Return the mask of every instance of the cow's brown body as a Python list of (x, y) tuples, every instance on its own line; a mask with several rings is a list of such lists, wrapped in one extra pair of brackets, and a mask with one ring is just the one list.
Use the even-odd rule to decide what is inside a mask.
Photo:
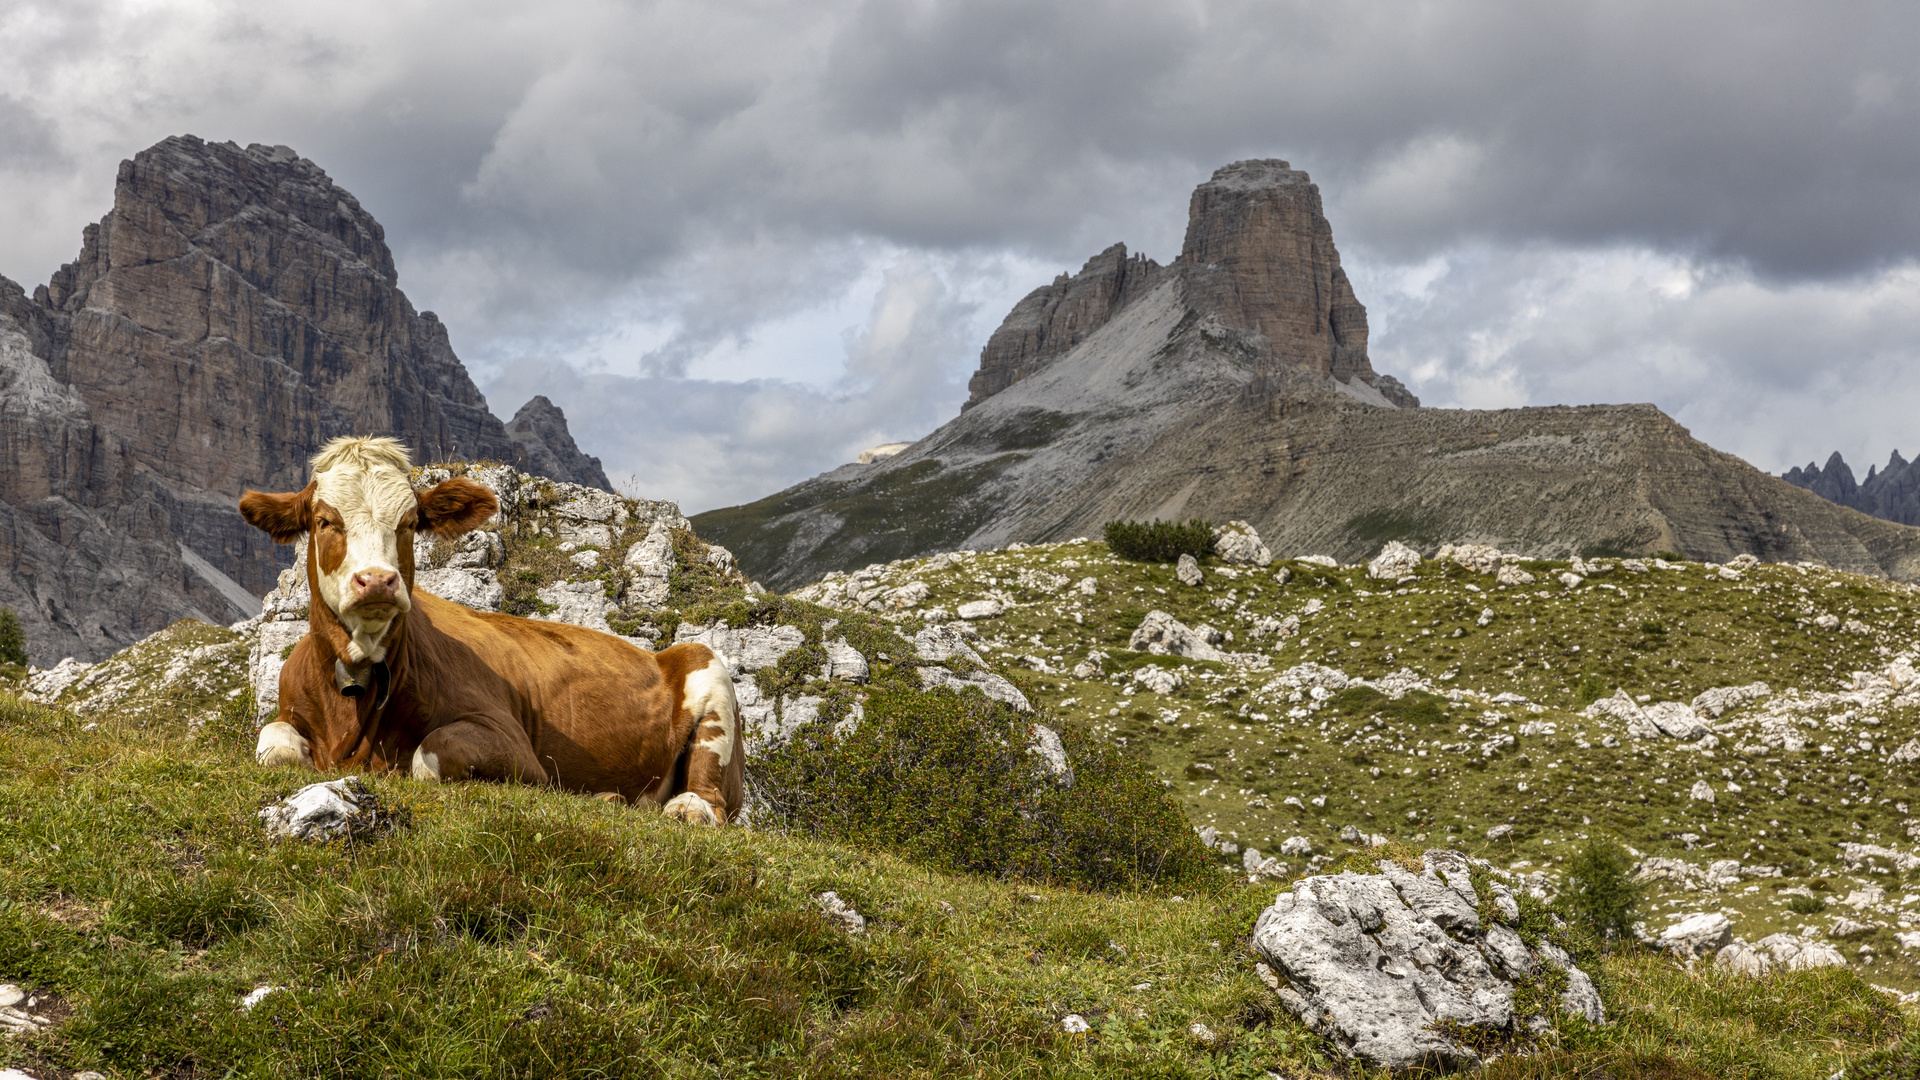
[[(451, 481), (418, 495), (418, 508), (397, 520), (387, 551), (398, 569), (341, 570), (348, 548), (344, 516), (309, 489), (285, 495), (249, 494), (241, 506), (248, 519), (281, 539), (307, 534), (311, 627), (281, 669), (279, 721), (261, 733), (261, 761), (304, 761), (319, 769), (407, 769), (425, 780), (493, 779), (537, 783), (659, 805), (688, 820), (724, 823), (739, 813), (745, 757), (725, 666), (704, 645), (682, 644), (654, 653), (592, 629), (473, 610), (413, 588), (413, 530), (456, 535), (482, 521), (498, 507), (489, 492), (465, 481)], [(351, 629), (322, 594), (358, 596), (374, 622), (348, 604)], [(353, 668), (369, 681), (358, 697), (344, 696), (336, 672)]]

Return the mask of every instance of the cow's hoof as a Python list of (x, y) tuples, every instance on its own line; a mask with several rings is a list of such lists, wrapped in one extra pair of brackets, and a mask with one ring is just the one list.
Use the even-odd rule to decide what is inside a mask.
[(591, 798), (595, 800), (625, 806), (629, 800), (621, 793), (612, 791), (594, 793)]
[(312, 767), (310, 744), (297, 730), (285, 722), (276, 721), (264, 725), (258, 737), (255, 756), (260, 765), (268, 767)]
[(667, 817), (691, 824), (710, 825), (718, 825), (718, 818), (710, 804), (694, 792), (685, 792), (672, 799), (664, 806), (663, 811)]

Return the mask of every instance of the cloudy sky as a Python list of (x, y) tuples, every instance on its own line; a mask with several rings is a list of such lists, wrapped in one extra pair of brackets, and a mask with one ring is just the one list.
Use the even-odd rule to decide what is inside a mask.
[(106, 212), (117, 161), (170, 134), (289, 145), (322, 165), (385, 224), (408, 295), (449, 322), (455, 346), (503, 417), (536, 392), (562, 405), (581, 444), (636, 493), (677, 498), (691, 511), (748, 500), (846, 460), (866, 445), (921, 436), (955, 413), (981, 344), (1017, 297), (1118, 239), (1164, 263), (1178, 253), (1188, 191), (1221, 163), (1252, 156), (1287, 158), (1319, 182), (1346, 266), (1371, 314), (1373, 362), (1438, 407), (1654, 401), (1710, 442), (1774, 472), (1839, 449), (1860, 469), (1920, 440), (1920, 8), (1910, 3), (1352, 2), (1225, 0), (689, 0), (653, 3), (456, 0), (0, 0), (0, 272), (31, 287), (77, 251), (81, 226)]

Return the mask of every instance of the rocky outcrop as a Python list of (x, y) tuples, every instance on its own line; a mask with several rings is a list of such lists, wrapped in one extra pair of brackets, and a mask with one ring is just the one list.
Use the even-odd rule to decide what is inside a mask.
[(1787, 482), (1806, 489), (1828, 500), (1884, 520), (1910, 525), (1920, 525), (1920, 472), (1895, 449), (1883, 470), (1871, 465), (1864, 481), (1856, 482), (1853, 472), (1839, 452), (1832, 453), (1824, 468), (1810, 462), (1805, 466), (1791, 469), (1782, 476)]
[(1013, 309), (983, 347), (979, 368), (970, 380), (966, 409), (1020, 380), (1050, 360), (1068, 352), (1109, 321), (1123, 306), (1147, 293), (1166, 276), (1166, 269), (1142, 255), (1129, 255), (1124, 243), (1117, 243), (1087, 261), (1078, 275), (1061, 274), (1055, 281), (1028, 294)]
[(969, 386), (968, 408), (1000, 392), (1081, 344), (1125, 308), (1171, 278), (1179, 280), (1185, 301), (1195, 313), (1242, 332), (1242, 342), (1268, 363), (1299, 368), (1334, 378), (1354, 396), (1378, 405), (1417, 407), (1419, 401), (1396, 380), (1374, 373), (1367, 358), (1367, 316), (1341, 267), (1316, 184), (1283, 160), (1246, 160), (1223, 167), (1193, 192), (1183, 250), (1173, 267), (1163, 267), (1118, 243), (1090, 259), (1077, 275), (1064, 275), (1024, 297), (990, 338)]
[(1267, 966), (1262, 970), (1283, 1006), (1344, 1053), (1374, 1068), (1449, 1070), (1480, 1063), (1483, 1051), (1548, 1030), (1555, 1018), (1545, 1014), (1523, 1015), (1515, 987), (1557, 971), (1564, 987), (1548, 1006), (1596, 1024), (1604, 1021), (1604, 1007), (1593, 984), (1566, 952), (1542, 937), (1528, 942), (1518, 931), (1521, 911), (1511, 889), (1494, 877), (1505, 873), (1453, 851), (1429, 850), (1416, 872), (1385, 858), (1376, 864), (1379, 872), (1306, 877), (1259, 915), (1251, 942)]
[(557, 409), (540, 398), (521, 411), (526, 423), (513, 433), (491, 414), (432, 312), (416, 312), (403, 292), (380, 225), (318, 166), (285, 147), (214, 145), (185, 135), (165, 140), (120, 165), (111, 212), (84, 231), (80, 255), (29, 296), (0, 278), (0, 413), (7, 415), (0, 460), (0, 601), (20, 610), (35, 660), (102, 656), (186, 615), (224, 624), (247, 616), (288, 558), (238, 516), (234, 501), (246, 487), (285, 491), (302, 485), (308, 456), (332, 436), (365, 431), (396, 435), (423, 460), (459, 457), (509, 462), (561, 479), (609, 487), (596, 461), (578, 452)]
[(1346, 380), (1361, 377), (1371, 384), (1373, 373), (1367, 358), (1367, 316), (1342, 269), (1317, 188), (1304, 173), (1277, 159), (1237, 162), (1218, 170), (1191, 197), (1188, 228), (1179, 261), (1189, 303), (1199, 310), (1217, 315), (1225, 325), (1259, 332), (1278, 362)]
[(537, 475), (561, 478), (603, 490), (611, 490), (613, 486), (603, 470), (601, 460), (580, 451), (570, 433), (563, 412), (544, 395), (537, 395), (522, 406), (506, 427), (507, 433), (520, 450), (519, 465), (524, 471)]

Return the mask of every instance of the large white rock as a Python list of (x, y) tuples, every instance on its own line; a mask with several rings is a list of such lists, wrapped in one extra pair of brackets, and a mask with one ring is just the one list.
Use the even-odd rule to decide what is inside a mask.
[(1591, 983), (1563, 952), (1546, 945), (1535, 955), (1509, 926), (1485, 927), (1477, 915), (1478, 897), (1469, 877), (1473, 862), (1457, 852), (1433, 851), (1418, 875), (1383, 859), (1380, 874), (1344, 874), (1304, 878), (1259, 916), (1251, 942), (1274, 972), (1282, 1004), (1345, 1053), (1372, 1067), (1399, 1070), (1418, 1066), (1456, 1068), (1478, 1064), (1479, 1053), (1435, 1029), (1455, 1025), (1498, 1038), (1514, 1033), (1513, 983), (1501, 973), (1533, 972), (1542, 962), (1567, 970), (1569, 987), (1561, 1006), (1598, 1022), (1605, 1017)]
[(712, 627), (683, 622), (676, 630), (674, 643), (693, 642), (708, 645), (736, 677), (775, 664), (789, 652), (805, 643), (805, 635), (798, 627), (787, 625), (769, 627), (749, 626), (735, 629), (718, 624)]
[(374, 796), (367, 790), (356, 775), (337, 780), (306, 785), (281, 801), (258, 811), (268, 834), (273, 837), (320, 841), (338, 839), (371, 827), (377, 812)]
[(1273, 558), (1267, 546), (1262, 542), (1253, 526), (1246, 522), (1237, 520), (1214, 528), (1214, 555), (1225, 562), (1238, 565), (1269, 566)]
[(1389, 541), (1368, 564), (1367, 569), (1369, 577), (1377, 580), (1394, 581), (1418, 572), (1423, 558), (1417, 550), (1399, 541)]
[(612, 634), (607, 618), (609, 608), (618, 609), (607, 598), (604, 584), (597, 580), (556, 582), (536, 591), (537, 598), (554, 606), (554, 611), (533, 616), (538, 620), (572, 624)]
[(1671, 738), (1689, 742), (1699, 738), (1712, 730), (1710, 725), (1700, 718), (1690, 705), (1678, 702), (1664, 701), (1645, 706), (1643, 711), (1649, 721), (1663, 734)]
[(1062, 739), (1057, 731), (1044, 725), (1033, 724), (1029, 734), (1029, 752), (1036, 756), (1059, 787), (1069, 789), (1074, 785), (1075, 777)]
[(416, 572), (415, 588), (424, 590), (436, 596), (476, 610), (498, 612), (504, 599), (504, 592), (493, 570), (482, 568), (448, 568)]
[(956, 611), (960, 618), (967, 620), (976, 620), (997, 617), (1006, 609), (1000, 601), (992, 599), (984, 599), (959, 604)]
[(1757, 948), (1767, 950), (1775, 964), (1789, 970), (1801, 970), (1822, 967), (1846, 967), (1845, 957), (1833, 946), (1785, 933), (1778, 933), (1761, 939), (1755, 944)]
[(1533, 584), (1535, 580), (1534, 575), (1514, 564), (1505, 564), (1499, 568), (1496, 578), (1497, 583), (1504, 586), (1524, 586)]
[(1732, 939), (1731, 924), (1727, 917), (1716, 912), (1692, 914), (1663, 930), (1657, 937), (1657, 946), (1684, 958), (1695, 959), (1728, 945)]
[(280, 675), (292, 647), (308, 633), (309, 625), (306, 620), (294, 621), (270, 621), (259, 624), (249, 655), (249, 680), (254, 693), (256, 718), (269, 716), (276, 712)]
[(1182, 584), (1192, 587), (1196, 587), (1203, 583), (1204, 575), (1199, 566), (1197, 561), (1191, 554), (1182, 553), (1177, 561), (1175, 576)]
[(1503, 556), (1497, 547), (1486, 545), (1444, 545), (1436, 555), (1436, 561), (1449, 561), (1480, 574), (1494, 574), (1502, 567)]
[(830, 679), (864, 684), (868, 680), (870, 672), (867, 658), (843, 638), (826, 642), (824, 646), (827, 656), (824, 677)]
[(648, 608), (664, 607), (669, 597), (671, 572), (676, 564), (668, 522), (655, 520), (645, 538), (629, 546), (622, 562), (629, 572), (629, 600)]
[(1692, 709), (1697, 713), (1717, 719), (1728, 710), (1771, 695), (1770, 687), (1764, 682), (1756, 682), (1742, 686), (1721, 687), (1711, 688), (1696, 696), (1691, 703)]
[(915, 655), (920, 659), (936, 663), (942, 663), (955, 656), (961, 656), (977, 664), (985, 663), (982, 658), (967, 642), (965, 636), (953, 623), (925, 627), (914, 636)]
[(1741, 939), (1736, 939), (1716, 952), (1714, 962), (1716, 967), (1753, 977), (1760, 977), (1768, 974), (1774, 964), (1771, 954)]
[(1130, 637), (1128, 647), (1133, 650), (1147, 652), (1156, 655), (1173, 655), (1206, 660), (1225, 660), (1227, 655), (1215, 648), (1200, 634), (1163, 611), (1154, 610), (1149, 612)]
[(976, 687), (989, 697), (1010, 704), (1020, 711), (1031, 711), (1031, 705), (1022, 692), (1008, 680), (990, 671), (980, 670), (959, 675), (944, 666), (930, 665), (917, 668), (923, 689), (945, 688), (957, 692)]

